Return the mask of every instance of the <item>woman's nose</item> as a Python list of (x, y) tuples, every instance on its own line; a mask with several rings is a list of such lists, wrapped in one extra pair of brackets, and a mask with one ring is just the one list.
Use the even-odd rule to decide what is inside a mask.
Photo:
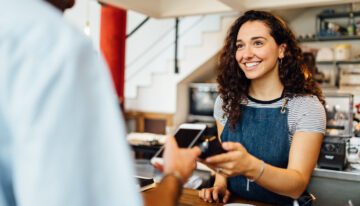
[(252, 50), (251, 47), (245, 47), (243, 51), (243, 58), (247, 59), (253, 57), (253, 55), (254, 55)]

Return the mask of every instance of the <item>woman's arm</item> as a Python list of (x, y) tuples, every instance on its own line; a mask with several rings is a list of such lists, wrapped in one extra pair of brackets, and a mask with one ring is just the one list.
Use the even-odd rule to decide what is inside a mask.
[(296, 132), (293, 137), (293, 141), (290, 150), (288, 168), (285, 169), (276, 167), (265, 163), (264, 169), (262, 174), (259, 178), (262, 168), (262, 161), (248, 153), (244, 147), (239, 143), (229, 142), (223, 143), (223, 148), (229, 152), (209, 158), (205, 161), (212, 167), (221, 168), (224, 175), (231, 176), (243, 175), (251, 179), (256, 179), (257, 184), (273, 192), (296, 199), (303, 193), (310, 179), (313, 170), (316, 164), (320, 149), (323, 137), (322, 133), (310, 132)]
[[(294, 199), (296, 199), (303, 193), (307, 186), (311, 177), (313, 171), (316, 165), (320, 150), (322, 142), (323, 136), (321, 133), (309, 132), (296, 132), (293, 138), (289, 156), (289, 161), (287, 169), (283, 169), (266, 164), (265, 169), (263, 174), (256, 182), (260, 185), (267, 189), (279, 194), (291, 197)], [(250, 170), (253, 173), (246, 176), (255, 177), (258, 175), (260, 169)], [(259, 165), (254, 167), (260, 167), (262, 163), (254, 163)]]

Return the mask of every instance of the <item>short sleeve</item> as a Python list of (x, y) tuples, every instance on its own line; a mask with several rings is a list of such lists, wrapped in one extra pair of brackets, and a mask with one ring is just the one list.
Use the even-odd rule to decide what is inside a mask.
[(324, 134), (325, 134), (326, 124), (326, 114), (325, 109), (324, 107), (316, 96), (310, 96), (306, 97), (299, 98), (296, 107), (296, 114), (298, 111), (298, 117), (299, 117), (296, 123), (295, 133), (296, 132), (300, 131), (313, 132), (318, 132)]
[(220, 96), (219, 95), (216, 99), (214, 106), (214, 116), (215, 120), (219, 121), (222, 125), (225, 125), (227, 121), (227, 119), (225, 115), (224, 117), (224, 112), (222, 108), (223, 102)]

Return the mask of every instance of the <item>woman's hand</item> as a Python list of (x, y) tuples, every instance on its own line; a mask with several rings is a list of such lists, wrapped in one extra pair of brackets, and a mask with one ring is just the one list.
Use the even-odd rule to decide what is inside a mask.
[(229, 190), (227, 190), (227, 186), (225, 185), (215, 185), (211, 188), (206, 188), (199, 191), (199, 197), (205, 201), (206, 202), (212, 203), (213, 202), (219, 202), (222, 200), (223, 203), (225, 203), (229, 200), (230, 194)]
[(219, 173), (225, 176), (230, 176), (245, 175), (253, 170), (254, 163), (258, 163), (256, 158), (247, 152), (247, 151), (240, 143), (234, 142), (225, 142), (221, 144), (223, 148), (229, 152), (207, 158), (204, 162), (207, 165), (212, 168)]

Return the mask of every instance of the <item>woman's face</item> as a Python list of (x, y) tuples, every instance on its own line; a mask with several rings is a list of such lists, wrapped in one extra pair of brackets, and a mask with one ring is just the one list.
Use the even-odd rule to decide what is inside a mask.
[(236, 54), (236, 59), (240, 67), (245, 74), (248, 79), (253, 80), (268, 78), (272, 78), (273, 77), (278, 78), (278, 59), (284, 57), (285, 45), (277, 45), (274, 39), (270, 34), (270, 28), (265, 24), (260, 21), (248, 21), (242, 25), (238, 32), (236, 45), (237, 49)]

